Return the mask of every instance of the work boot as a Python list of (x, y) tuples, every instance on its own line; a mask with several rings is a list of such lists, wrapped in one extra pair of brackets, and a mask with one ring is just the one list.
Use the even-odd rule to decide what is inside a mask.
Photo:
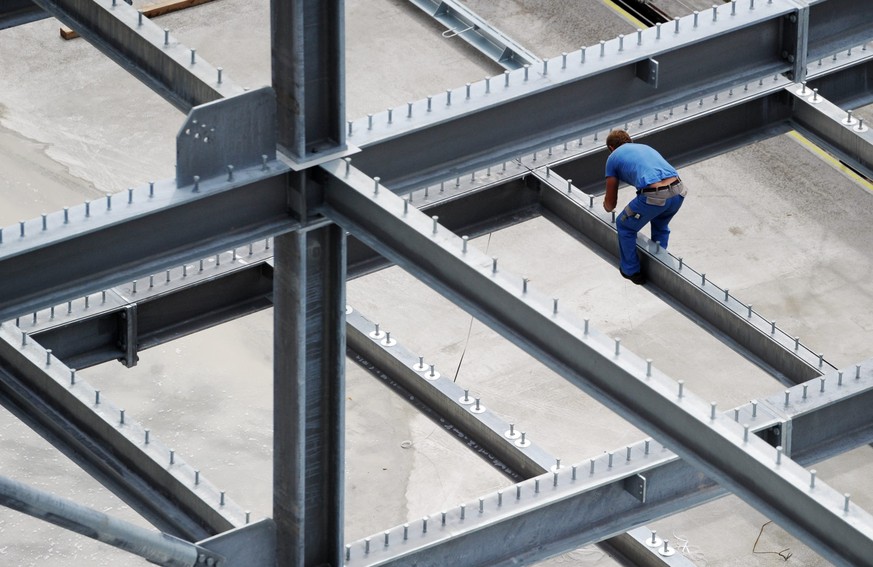
[(646, 283), (646, 278), (642, 272), (642, 270), (630, 275), (624, 273), (620, 267), (620, 272), (623, 277), (631, 281), (637, 285), (642, 285)]

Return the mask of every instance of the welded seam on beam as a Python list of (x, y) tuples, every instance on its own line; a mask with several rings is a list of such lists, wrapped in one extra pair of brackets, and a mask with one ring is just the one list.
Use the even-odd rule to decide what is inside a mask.
[[(156, 494), (170, 494), (163, 513), (170, 513), (178, 505), (195, 517), (207, 536), (244, 523), (242, 511), (173, 451), (150, 435), (149, 431), (114, 404), (59, 360), (16, 327), (3, 322), (0, 326), (0, 349), (2, 353), (2, 366), (11, 378), (20, 380), (50, 406), (56, 408), (69, 422), (63, 430), (85, 436), (84, 442), (112, 448), (119, 461), (109, 464), (124, 471), (109, 480), (136, 495), (139, 489), (132, 483), (145, 482)], [(71, 444), (71, 439), (61, 439), (63, 449), (68, 448), (79, 455), (88, 471), (105, 466), (104, 462), (91, 463), (84, 450)], [(29, 419), (37, 420), (50, 417), (32, 413), (35, 408), (22, 408), (29, 411)], [(133, 508), (146, 514), (138, 502), (128, 502)], [(204, 533), (188, 533), (191, 538), (203, 537)], [(145, 515), (154, 521), (154, 510)], [(153, 502), (153, 506), (161, 507), (159, 502)], [(172, 518), (163, 520), (172, 524)]]
[[(540, 560), (581, 545), (596, 543), (604, 538), (600, 524), (626, 526), (673, 513), (727, 494), (710, 480), (693, 476), (693, 469), (660, 444), (644, 441), (573, 464), (465, 503), (463, 514), (460, 508), (450, 511), (444, 524), (441, 514), (429, 514), (427, 531), (422, 520), (417, 519), (347, 544), (347, 565), (402, 565), (415, 560), (429, 566), (429, 558), (440, 553), (441, 545), (451, 546), (456, 557), (473, 557), (486, 541), (504, 541), (507, 556), (522, 557), (532, 546), (548, 551), (534, 556)], [(725, 418), (743, 424), (751, 432), (760, 434), (787, 421), (805, 421), (820, 425), (824, 411), (859, 414), (873, 396), (872, 360), (788, 389), (791, 402), (785, 404), (781, 393), (725, 412)], [(795, 450), (804, 453), (804, 463), (813, 463), (834, 456), (826, 447), (832, 443), (839, 445), (844, 432), (837, 425), (826, 429), (824, 441), (808, 447), (801, 444)], [(630, 505), (630, 498), (622, 494), (624, 480), (641, 474), (648, 478), (650, 500), (640, 505)], [(873, 420), (867, 416), (865, 437), (852, 439), (858, 446), (873, 437)], [(859, 509), (844, 496), (843, 509), (845, 515), (850, 516)], [(575, 501), (577, 513), (569, 515), (563, 507), (567, 501)], [(389, 545), (368, 545), (368, 541), (384, 539)], [(493, 560), (477, 564), (505, 564)], [(777, 457), (777, 449), (772, 449), (774, 464)], [(540, 528), (554, 525), (554, 530)], [(655, 547), (663, 544), (659, 537)]]
[(464, 6), (453, 0), (411, 0), (409, 1), (449, 29), (442, 34), (444, 38), (459, 37), (504, 68), (512, 70), (528, 65), (538, 64), (542, 61), (531, 52)]
[(196, 55), (196, 50), (187, 48), (123, 0), (33, 0), (36, 4), (76, 31), (90, 43), (180, 110), (186, 112), (195, 106), (227, 96), (244, 92), (243, 88), (231, 82), (217, 69)]
[[(783, 462), (778, 471), (772, 469), (772, 454), (763, 441), (743, 440), (742, 427), (724, 419), (700, 399), (686, 393), (677, 398), (677, 384), (630, 353), (620, 354), (620, 344), (594, 332), (585, 333), (582, 325), (538, 293), (523, 293), (520, 279), (497, 269), (496, 262), (473, 249), (464, 251), (462, 240), (415, 210), (409, 210), (398, 197), (340, 160), (320, 166), (325, 170), (325, 215), (361, 236), (366, 243), (511, 340), (570, 381), (639, 426), (675, 446), (678, 453), (764, 513), (770, 515), (798, 537), (806, 538), (819, 553), (838, 564), (851, 565), (873, 554), (873, 518), (864, 513), (849, 524), (841, 514), (842, 496), (826, 485), (808, 491), (808, 472), (794, 462)], [(820, 529), (831, 521), (840, 526), (840, 530)]]

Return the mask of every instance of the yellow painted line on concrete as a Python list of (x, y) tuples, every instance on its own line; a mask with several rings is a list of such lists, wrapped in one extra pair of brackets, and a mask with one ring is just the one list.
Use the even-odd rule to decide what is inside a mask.
[(603, 4), (638, 29), (646, 29), (648, 26), (633, 16), (628, 12), (610, 0), (602, 0)]
[(859, 174), (854, 170), (844, 164), (838, 159), (828, 153), (819, 147), (813, 142), (795, 130), (792, 130), (787, 134), (807, 149), (816, 155), (846, 176), (864, 187), (873, 193), (873, 183), (865, 177)]

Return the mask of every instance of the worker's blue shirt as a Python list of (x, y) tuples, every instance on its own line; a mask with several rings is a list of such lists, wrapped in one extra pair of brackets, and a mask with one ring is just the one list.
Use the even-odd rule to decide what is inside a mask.
[(677, 172), (656, 150), (644, 144), (634, 143), (624, 143), (610, 154), (606, 163), (606, 177), (617, 177), (619, 180), (635, 187), (641, 189), (665, 179), (678, 176)]

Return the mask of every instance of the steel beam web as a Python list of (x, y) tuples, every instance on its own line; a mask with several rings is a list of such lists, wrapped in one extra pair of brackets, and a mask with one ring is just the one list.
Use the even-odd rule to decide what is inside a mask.
[(337, 160), (321, 166), (325, 174), (325, 215), (361, 236), (366, 243), (527, 351), (553, 370), (636, 425), (671, 444), (678, 454), (801, 538), (829, 560), (841, 565), (859, 565), (873, 555), (873, 519), (864, 513), (861, 521), (847, 522), (841, 513), (842, 496), (820, 483), (814, 492), (809, 491), (808, 473), (794, 462), (785, 462), (774, 470), (771, 448), (755, 438), (744, 440), (741, 425), (720, 418), (713, 408), (686, 392), (677, 397), (677, 384), (658, 372), (646, 371), (646, 364), (629, 353), (620, 354), (620, 345), (596, 333), (588, 333), (569, 315), (562, 313), (545, 298), (521, 290), (521, 279), (506, 274), (489, 258), (475, 250), (463, 251), (461, 240), (415, 210), (409, 210), (403, 200), (358, 171)]
[(318, 157), (328, 152), (345, 149), (344, 48), (344, 0), (273, 0), (271, 5), (272, 85), (277, 94), (279, 146), (295, 160), (304, 161)]
[(274, 274), (274, 394), (273, 514), (277, 529), (277, 564), (281, 566), (340, 565), (343, 527), (344, 430), (345, 298), (345, 234), (337, 225), (330, 225), (322, 228), (283, 235), (275, 239)]

